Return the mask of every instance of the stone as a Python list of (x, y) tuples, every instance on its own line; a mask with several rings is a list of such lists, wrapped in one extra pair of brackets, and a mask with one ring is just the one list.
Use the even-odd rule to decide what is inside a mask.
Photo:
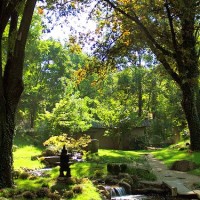
[(185, 160), (178, 160), (180, 161), (175, 161), (172, 165), (170, 169), (173, 170), (185, 172), (193, 170), (197, 168), (198, 167), (197, 164), (191, 161)]
[(99, 145), (99, 140), (95, 139), (92, 139), (90, 143), (88, 145), (88, 150), (92, 153), (98, 153)]
[(45, 156), (47, 157), (43, 157), (41, 161), (42, 161), (42, 164), (43, 162), (46, 166), (50, 167), (54, 167), (60, 164), (58, 164), (60, 160), (60, 157), (58, 156)]

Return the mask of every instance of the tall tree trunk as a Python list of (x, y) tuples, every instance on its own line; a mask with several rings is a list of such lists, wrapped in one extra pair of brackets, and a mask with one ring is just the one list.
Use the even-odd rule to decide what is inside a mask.
[(195, 92), (196, 88), (197, 87), (192, 87), (191, 84), (187, 83), (185, 83), (182, 87), (182, 92), (183, 96), (182, 105), (188, 124), (188, 125), (190, 132), (190, 136), (191, 150), (193, 150), (200, 151), (200, 122), (198, 110), (198, 101), (199, 97), (197, 95), (199, 94)]
[[(12, 153), (13, 139), (15, 124), (14, 125), (15, 112), (17, 105), (15, 104), (13, 104), (13, 101), (8, 99), (5, 101), (1, 101), (1, 105), (0, 106), (4, 108), (2, 113), (2, 110), (0, 114), (4, 121), (2, 122), (3, 128), (3, 130), (1, 130), (2, 139), (1, 137), (2, 143), (0, 149), (1, 154), (0, 155), (0, 188), (6, 187), (10, 187), (13, 185), (12, 172), (13, 158)], [(15, 102), (17, 102), (17, 98), (16, 100)]]
[[(15, 115), (18, 103), (20, 99), (21, 94), (23, 90), (23, 83), (22, 79), (23, 67), (25, 48), (26, 43), (29, 29), (35, 5), (37, 0), (26, 0), (25, 4), (23, 16), (20, 23), (19, 29), (17, 28), (18, 20), (17, 13), (13, 7), (10, 17), (10, 28), (9, 37), (11, 44), (8, 49), (7, 60), (6, 66), (0, 75), (0, 138), (0, 188), (12, 187), (13, 185), (12, 168), (13, 170), (13, 157), (12, 152), (13, 140), (15, 125)], [(4, 30), (1, 25), (5, 23), (0, 24), (0, 29), (1, 30)], [(15, 32), (17, 31), (17, 35), (13, 38)], [(0, 52), (2, 49), (2, 45), (1, 47)], [(7, 22), (9, 20), (6, 18)], [(3, 68), (1, 65), (1, 70)], [(0, 32), (2, 35), (2, 31)], [(2, 36), (0, 39), (2, 40)], [(1, 60), (2, 62), (2, 55)]]

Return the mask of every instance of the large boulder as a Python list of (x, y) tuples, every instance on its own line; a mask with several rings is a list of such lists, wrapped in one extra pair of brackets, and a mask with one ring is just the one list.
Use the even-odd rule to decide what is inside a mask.
[(180, 161), (175, 161), (172, 165), (170, 169), (173, 170), (185, 172), (193, 170), (197, 168), (198, 167), (197, 164), (191, 161), (185, 160), (178, 160)]

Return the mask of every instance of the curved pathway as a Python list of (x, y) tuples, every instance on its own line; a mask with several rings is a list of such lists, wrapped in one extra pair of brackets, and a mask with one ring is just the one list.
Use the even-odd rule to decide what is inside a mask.
[(152, 154), (148, 154), (147, 153), (146, 158), (150, 166), (152, 171), (157, 177), (158, 182), (163, 182), (177, 181), (177, 180), (180, 182), (187, 188), (191, 191), (195, 192), (198, 196), (200, 200), (200, 190), (198, 190), (194, 189), (194, 184), (199, 183), (200, 183), (200, 177), (198, 176), (192, 175), (185, 172), (170, 170), (168, 169), (166, 165), (154, 157), (153, 156)]

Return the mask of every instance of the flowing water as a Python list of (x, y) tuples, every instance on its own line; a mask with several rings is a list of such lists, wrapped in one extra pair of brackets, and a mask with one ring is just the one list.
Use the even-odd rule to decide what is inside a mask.
[(116, 187), (107, 187), (108, 190), (110, 190), (111, 196), (111, 200), (146, 200), (148, 199), (147, 196), (141, 195), (127, 195), (125, 189), (122, 187), (114, 186)]
[(125, 196), (112, 197), (111, 200), (147, 200), (150, 199), (146, 196), (142, 195), (123, 195)]

